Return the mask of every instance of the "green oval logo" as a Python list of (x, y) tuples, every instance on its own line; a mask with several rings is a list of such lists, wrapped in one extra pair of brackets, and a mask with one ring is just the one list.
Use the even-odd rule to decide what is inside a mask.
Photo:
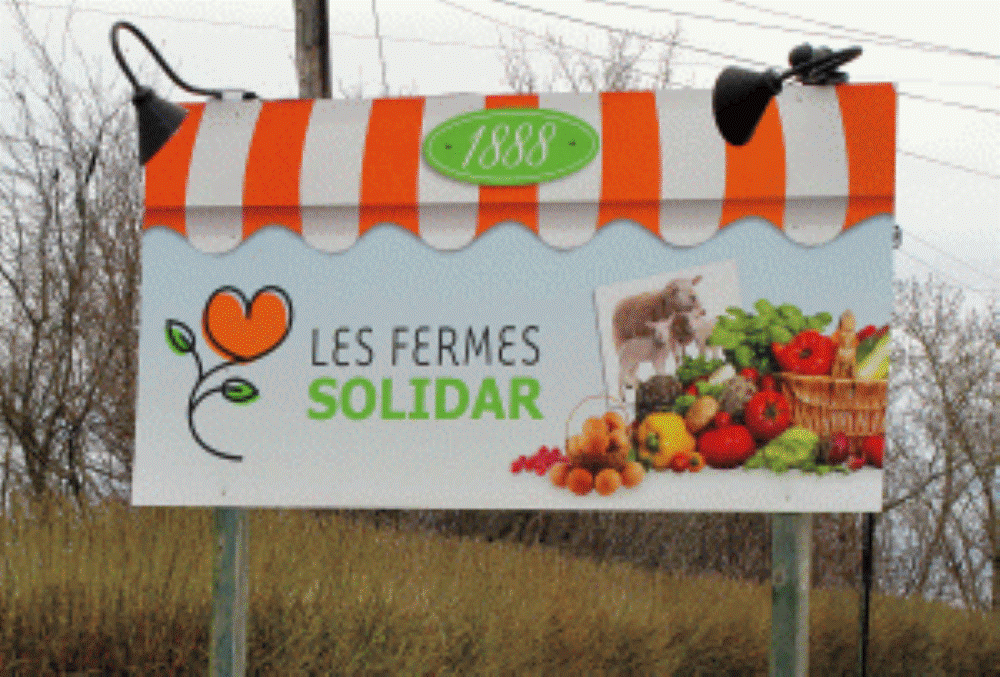
[(563, 112), (546, 109), (490, 109), (463, 114), (445, 121), (432, 130), (424, 141), (423, 151), (426, 161), (439, 172), (456, 180), (483, 185), (510, 186), (536, 184), (564, 177), (581, 169), (594, 159), (599, 147), (599, 135), (590, 125), (581, 119)]

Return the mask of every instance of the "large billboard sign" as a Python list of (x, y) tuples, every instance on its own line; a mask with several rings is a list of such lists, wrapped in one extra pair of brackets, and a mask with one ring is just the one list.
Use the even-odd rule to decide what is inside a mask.
[(183, 127), (147, 165), (134, 503), (144, 505), (193, 505), (756, 511), (874, 511), (880, 508), (891, 286), (895, 92), (887, 85), (792, 88), (773, 102), (750, 143), (736, 149), (719, 138), (711, 116), (710, 92), (694, 91), (340, 101), (220, 102), (191, 106)]

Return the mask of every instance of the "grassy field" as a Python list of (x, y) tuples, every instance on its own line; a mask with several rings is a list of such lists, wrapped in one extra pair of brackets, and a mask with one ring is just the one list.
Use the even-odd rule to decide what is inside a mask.
[[(553, 549), (493, 544), (381, 529), (345, 518), (318, 519), (303, 511), (251, 511), (249, 675), (513, 676), (592, 675), (737, 677), (767, 675), (770, 588), (722, 579), (678, 577), (662, 571), (574, 557)], [(0, 519), (0, 675), (205, 675), (211, 580), (211, 511), (198, 509), (132, 509), (118, 505), (103, 506), (83, 516), (58, 503), (36, 518), (16, 508)], [(870, 675), (906, 677), (948, 675), (1000, 677), (1000, 622), (922, 601), (876, 597), (873, 604)], [(854, 674), (857, 651), (857, 595), (854, 591), (814, 590), (811, 602), (811, 674), (826, 677)]]

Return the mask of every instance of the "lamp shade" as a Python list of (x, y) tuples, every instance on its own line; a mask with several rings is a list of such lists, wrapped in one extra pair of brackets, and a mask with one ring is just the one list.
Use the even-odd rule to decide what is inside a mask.
[(732, 145), (741, 146), (749, 141), (772, 98), (782, 90), (781, 76), (772, 69), (761, 73), (737, 67), (728, 67), (719, 74), (714, 87), (712, 97), (713, 112), (716, 124), (723, 138)]
[(142, 165), (146, 164), (175, 133), (187, 115), (187, 111), (182, 107), (159, 97), (153, 90), (147, 87), (139, 87), (132, 99), (137, 111), (139, 138), (139, 158)]

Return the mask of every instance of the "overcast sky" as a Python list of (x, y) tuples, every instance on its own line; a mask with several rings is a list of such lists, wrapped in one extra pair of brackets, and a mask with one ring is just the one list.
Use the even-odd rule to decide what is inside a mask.
[[(997, 233), (1000, 193), (1000, 2), (780, 2), (776, 0), (705, 0), (683, 2), (658, 0), (376, 0), (384, 52), (386, 81), (391, 93), (444, 94), (451, 92), (507, 92), (498, 42), (512, 43), (520, 33), (530, 49), (539, 45), (534, 37), (517, 29), (560, 36), (574, 46), (604, 55), (606, 33), (601, 28), (511, 6), (515, 3), (587, 22), (664, 37), (680, 25), (682, 45), (674, 57), (674, 81), (681, 86), (710, 88), (720, 70), (740, 58), (784, 68), (790, 48), (804, 41), (839, 48), (859, 44), (865, 53), (847, 67), (853, 82), (898, 82), (899, 99), (896, 218), (905, 233), (902, 254), (896, 256), (897, 277), (934, 272), (944, 280), (963, 284), (976, 299), (1000, 295), (1000, 255)], [(21, 2), (35, 29), (56, 39), (67, 24), (82, 53), (109, 73), (117, 73), (106, 35), (116, 19), (130, 19), (146, 32), (184, 79), (198, 86), (246, 88), (266, 98), (295, 97), (293, 0), (236, 0), (152, 2), (34, 0)], [(382, 94), (382, 77), (371, 0), (330, 1), (333, 88), (362, 89), (366, 97)], [(140, 45), (123, 33), (127, 57), (153, 70)], [(1, 0), (0, 35), (12, 35), (9, 0)], [(16, 41), (4, 40), (0, 52), (5, 60), (16, 55)], [(550, 62), (537, 50), (538, 73), (544, 77), (550, 72)], [(647, 69), (655, 69), (656, 43), (649, 48)], [(969, 168), (975, 173), (921, 159), (915, 155)], [(626, 6), (669, 9), (684, 16)], [(868, 32), (847, 34), (831, 25)], [(191, 96), (171, 91), (172, 97), (187, 101)], [(957, 103), (966, 108), (933, 102), (927, 98)]]

